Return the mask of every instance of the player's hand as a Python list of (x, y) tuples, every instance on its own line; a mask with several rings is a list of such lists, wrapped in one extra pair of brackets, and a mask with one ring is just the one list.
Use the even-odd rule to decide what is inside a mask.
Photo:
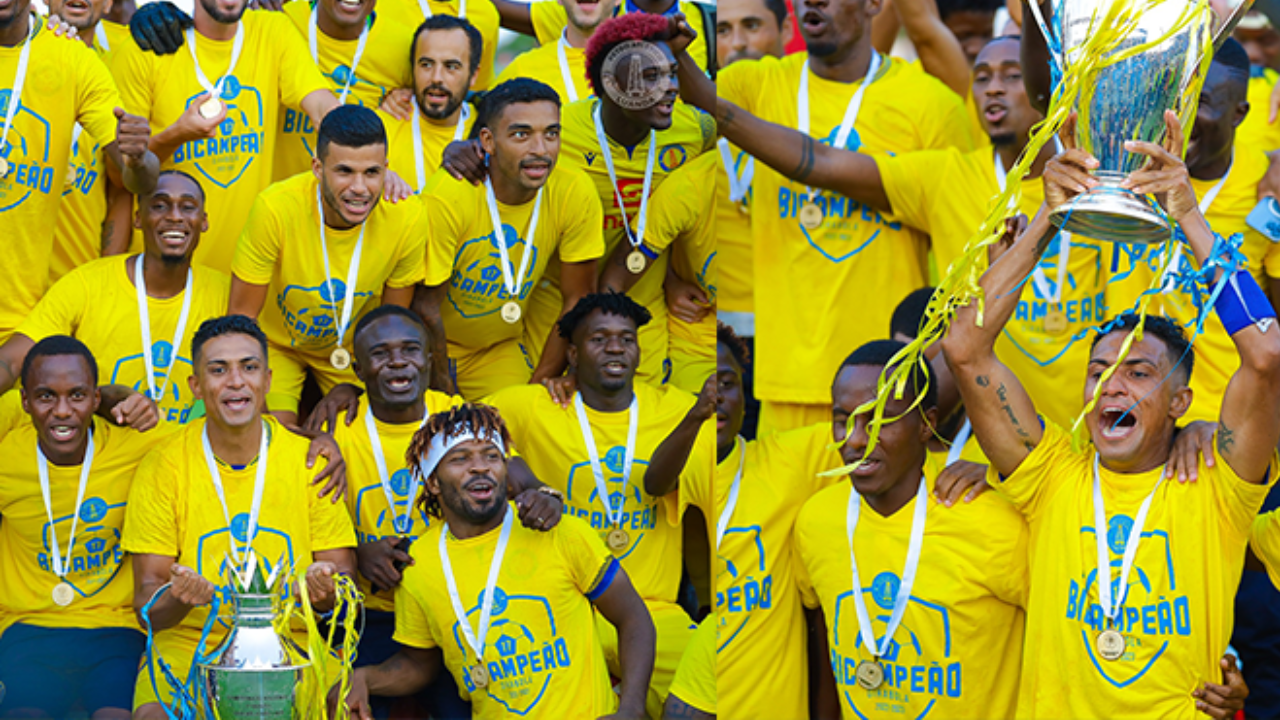
[(1185, 164), (1180, 158), (1183, 145), (1183, 130), (1176, 114), (1171, 110), (1165, 110), (1166, 136), (1162, 144), (1129, 140), (1125, 142), (1125, 149), (1134, 154), (1146, 155), (1148, 159), (1143, 166), (1123, 180), (1120, 186), (1139, 194), (1152, 194), (1173, 220), (1180, 222), (1198, 212), (1198, 202)]
[(200, 114), (199, 108), (212, 97), (208, 93), (204, 93), (191, 102), (183, 113), (175, 123), (175, 128), (181, 138), (185, 141), (216, 137), (219, 131), (219, 126), (226, 117), (229, 107), (226, 102), (220, 102), (220, 112), (214, 118), (206, 118)]
[(311, 484), (316, 485), (326, 480), (328, 481), (320, 491), (318, 497), (322, 498), (332, 493), (331, 503), (336, 503), (344, 498), (347, 485), (345, 466), (345, 460), (336, 442), (330, 435), (322, 434), (313, 438), (308, 449), (307, 468), (313, 468), (317, 459), (323, 456), (327, 461), (326, 466), (316, 475)]
[(111, 411), (114, 422), (118, 425), (132, 428), (143, 433), (158, 426), (159, 412), (155, 402), (143, 394), (134, 392), (114, 406)]
[(664, 280), (664, 291), (667, 301), (669, 312), (678, 319), (689, 324), (696, 324), (702, 321), (713, 308), (712, 304), (707, 295), (697, 284), (688, 282), (674, 274), (669, 272)]
[(308, 568), (305, 575), (309, 599), (314, 608), (327, 608), (332, 606), (336, 596), (334, 576), (338, 574), (337, 566), (330, 562), (321, 561), (312, 563)]
[(527, 528), (539, 531), (546, 531), (555, 527), (559, 522), (564, 509), (563, 501), (549, 494), (540, 492), (535, 489), (528, 489), (516, 496), (515, 500), (518, 510), (518, 515), (523, 525)]
[(691, 27), (683, 13), (678, 12), (669, 17), (670, 39), (667, 44), (674, 56), (686, 50), (698, 36), (697, 32)]
[(390, 590), (397, 586), (403, 577), (401, 571), (394, 566), (398, 561), (402, 566), (415, 564), (412, 558), (407, 552), (396, 548), (402, 538), (391, 536), (372, 541), (358, 544), (356, 548), (358, 572), (380, 590)]
[(394, 204), (414, 195), (413, 188), (402, 178), (396, 173), (388, 169), (385, 176), (383, 192), (384, 199)]
[(1052, 211), (1100, 184), (1089, 172), (1099, 167), (1099, 161), (1091, 155), (1076, 146), (1075, 138), (1076, 116), (1074, 111), (1060, 129), (1059, 135), (1064, 147), (1063, 151), (1049, 160), (1042, 175), (1046, 203)]
[(339, 698), (340, 683), (336, 683), (331, 689), (327, 698), (328, 715), (331, 720), (336, 720), (349, 716), (339, 712), (340, 705), (353, 720), (375, 720), (368, 702), (369, 694), (364, 672), (364, 668), (357, 668), (351, 675), (347, 698)]
[(338, 421), (338, 416), (345, 411), (346, 415), (345, 423), (348, 427), (354, 421), (359, 410), (359, 400), (363, 391), (358, 387), (349, 383), (340, 383), (321, 399), (309, 416), (302, 428), (309, 432), (334, 432)]
[(161, 55), (171, 54), (183, 47), (185, 41), (184, 30), (194, 25), (194, 20), (171, 2), (164, 0), (139, 5), (129, 24), (131, 34), (135, 42), (142, 50)]
[(617, 712), (601, 717), (597, 720), (644, 720), (648, 717), (645, 710), (642, 706), (640, 709), (619, 707)]
[(1010, 249), (1015, 241), (1025, 230), (1029, 223), (1026, 215), (1020, 213), (1004, 220), (1005, 227), (1002, 235), (987, 247), (989, 265), (993, 265), (1002, 255)]
[(705, 422), (715, 417), (717, 404), (719, 400), (717, 377), (713, 374), (706, 379), (694, 405), (688, 412), (688, 416), (697, 422)]
[(54, 33), (58, 37), (65, 37), (79, 40), (78, 29), (63, 19), (58, 14), (52, 13), (48, 16), (46, 23), (46, 27)]
[(205, 578), (189, 567), (175, 563), (171, 567), (170, 587), (169, 592), (176, 600), (188, 606), (193, 607), (206, 605), (212, 601), (216, 589), (212, 582)]
[(147, 118), (127, 113), (124, 109), (118, 107), (113, 110), (117, 121), (117, 133), (116, 138), (117, 146), (125, 163), (133, 167), (142, 167), (149, 150), (149, 145), (151, 134), (150, 128)]
[(1177, 431), (1169, 461), (1166, 465), (1165, 477), (1171, 479), (1176, 477), (1179, 482), (1195, 482), (1198, 478), (1198, 466), (1202, 456), (1206, 466), (1211, 468), (1216, 464), (1213, 446), (1213, 437), (1218, 424), (1204, 421), (1195, 421)]
[(945, 468), (936, 479), (934, 495), (939, 502), (947, 507), (951, 507), (963, 498), (964, 503), (968, 503), (989, 489), (985, 479), (987, 472), (987, 465), (959, 460)]
[(477, 186), (481, 185), (487, 176), (487, 168), (485, 164), (485, 154), (483, 148), (478, 140), (463, 140), (450, 143), (445, 149), (442, 156), (442, 167), (457, 180), (465, 180)]
[(281, 11), (283, 6), (283, 0), (249, 0), (248, 5), (248, 9), (266, 10), (273, 11)]
[(1235, 655), (1227, 654), (1219, 661), (1223, 672), (1224, 684), (1205, 683), (1202, 688), (1193, 691), (1192, 696), (1196, 698), (1196, 708), (1201, 712), (1219, 720), (1227, 720), (1236, 716), (1244, 707), (1249, 691), (1237, 664)]
[(563, 376), (543, 379), (542, 383), (555, 403), (562, 408), (568, 408), (576, 391), (576, 377), (572, 374)]
[(414, 100), (414, 94), (412, 88), (396, 88), (387, 93), (378, 108), (400, 121), (410, 121), (412, 117), (412, 104)]

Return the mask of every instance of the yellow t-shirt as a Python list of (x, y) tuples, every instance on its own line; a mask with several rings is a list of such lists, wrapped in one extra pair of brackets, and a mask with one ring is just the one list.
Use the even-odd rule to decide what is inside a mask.
[[(1257, 186), (1268, 170), (1268, 158), (1258, 147), (1246, 148), (1238, 144), (1228, 178), (1205, 214), (1211, 229), (1224, 237), (1237, 233), (1243, 233), (1243, 242), (1239, 249), (1247, 258), (1247, 267), (1264, 291), (1268, 286), (1268, 276), (1280, 276), (1280, 247), (1246, 224), (1246, 218), (1257, 204)], [(1210, 308), (1202, 336), (1194, 340), (1195, 363), (1190, 382), (1194, 400), (1183, 421), (1202, 420), (1216, 422), (1227, 383), (1239, 366), (1239, 354), (1216, 313)], [(1107, 288), (1108, 317), (1112, 318), (1134, 307), (1160, 271), (1163, 245), (1116, 244), (1111, 284)], [(1149, 306), (1149, 313), (1167, 315), (1181, 325), (1190, 337), (1197, 312), (1190, 296), (1178, 290), (1168, 293), (1157, 293)], [(1219, 181), (1191, 179), (1197, 198), (1202, 201)], [(1199, 267), (1189, 247), (1182, 247), (1183, 269)]]
[(1280, 76), (1272, 69), (1253, 66), (1247, 92), (1247, 100), (1250, 106), (1250, 111), (1236, 130), (1235, 145), (1240, 150), (1260, 150), (1266, 153), (1280, 148), (1280, 122), (1274, 123), (1269, 122), (1271, 92)]
[[(686, 415), (695, 397), (676, 390), (663, 390), (639, 381), (634, 384), (640, 414), (631, 477), (621, 477), (630, 413), (602, 413), (585, 406), (610, 496), (610, 506), (621, 509), (619, 527), (628, 533), (630, 546), (617, 554), (641, 599), (674, 602), (680, 577), (682, 533), (678, 517), (679, 505), (678, 491), (656, 498), (644, 492), (643, 476), (653, 452)], [(604, 541), (612, 527), (600, 498), (574, 407), (562, 408), (553, 402), (544, 387), (527, 385), (507, 388), (492, 395), (484, 401), (499, 409), (510, 430), (514, 442), (538, 480), (564, 493), (565, 515), (584, 519)]]
[(29, 422), (29, 417), (23, 408), (20, 389), (14, 388), (0, 396), (0, 440), (4, 439), (8, 434)]
[[(1103, 622), (1097, 587), (1097, 553), (1092, 485), (1093, 445), (1073, 452), (1067, 432), (1048, 422), (1042, 439), (1013, 475), (1002, 481), (993, 469), (987, 481), (1021, 511), (1029, 525), (1031, 566), (1024, 668), (1018, 702), (1018, 717), (1196, 717), (1193, 690), (1222, 677), (1218, 664), (1231, 636), (1235, 597), (1251, 527), (1269, 488), (1241, 481), (1221, 459), (1212, 469), (1201, 464), (1197, 483), (1163, 482), (1155, 492), (1129, 578), (1128, 597), (1119, 615), (1128, 640), (1125, 655), (1112, 663), (1099, 658), (1094, 647)], [(1100, 469), (1108, 520), (1107, 532), (1113, 582), (1118, 582), (1122, 553), (1139, 506), (1152, 491), (1163, 468), (1137, 474), (1120, 474)], [(1268, 483), (1274, 479), (1278, 466), (1273, 458)]]
[[(29, 63), (19, 106), (7, 138), (8, 144), (2, 155), (10, 166), (8, 174), (0, 180), (0, 227), (6, 228), (6, 249), (0, 258), (0, 274), (9, 280), (0, 303), (0, 343), (8, 338), (48, 289), (56, 223), (69, 164), (74, 124), (79, 122), (91, 138), (115, 138), (117, 122), (113, 111), (121, 101), (106, 65), (77, 38), (60, 38), (41, 26), (31, 41)], [(22, 47), (0, 47), (0, 96), (9, 99)]]
[[(242, 554), (249, 550), (249, 539), (245, 537), (256, 475), (256, 463), (238, 471), (218, 463), (232, 525), (228, 528), (201, 446), (205, 423), (203, 418), (174, 433), (148, 455), (139, 466), (129, 496), (130, 511), (125, 519), (122, 546), (126, 553), (176, 557), (176, 563), (189, 567), (220, 587), (225, 583), (221, 576), (232, 548), (228, 539), (234, 536), (235, 546)], [(355, 536), (345, 507), (318, 496), (311, 483), (322, 463), (313, 468), (305, 467), (309, 441), (288, 431), (271, 416), (263, 416), (269, 436), (268, 464), (256, 536), (250, 541), (255, 555), (263, 562), (274, 566), (282, 559), (299, 574), (304, 574), (315, 552), (355, 547)], [(208, 613), (207, 606), (192, 609), (178, 625), (157, 635), (156, 642), (163, 647), (195, 647)], [(208, 648), (216, 647), (226, 630), (218, 626), (210, 636)]]
[[(862, 640), (852, 592), (850, 545), (847, 539), (847, 508), (853, 485), (846, 479), (810, 498), (796, 519), (795, 542), (801, 591), (805, 607), (821, 608), (826, 619), (832, 667), (844, 719), (920, 717), (932, 711), (945, 718), (1013, 718), (1022, 645), (1028, 569), (1026, 525), (1007, 501), (988, 492), (970, 503), (945, 508), (929, 495), (920, 559), (907, 608), (882, 660), (885, 684), (877, 691), (862, 690), (855, 678), (856, 665), (873, 657)], [(882, 517), (864, 502), (854, 539), (863, 594), (878, 643), (882, 641), (900, 584), (916, 505), (915, 497), (890, 517)], [(925, 476), (931, 494), (934, 481)]]
[(559, 40), (553, 39), (514, 58), (506, 67), (495, 82), (495, 86), (510, 79), (521, 77), (536, 79), (552, 87), (560, 97), (562, 104), (567, 104), (593, 95), (587, 73), (585, 50), (565, 44), (565, 64), (562, 69), (559, 58)]
[[(674, 695), (686, 704), (700, 711), (713, 715), (717, 714), (717, 626), (715, 614), (705, 618), (698, 626), (684, 652), (669, 690), (670, 695)], [(726, 711), (726, 717), (742, 717)], [(777, 713), (777, 706), (773, 705), (770, 713)]]
[(1268, 576), (1275, 587), (1280, 587), (1280, 532), (1276, 528), (1277, 518), (1280, 518), (1280, 511), (1275, 510), (1261, 515), (1254, 520), (1249, 541), (1250, 547), (1253, 552), (1265, 566)]
[[(384, 124), (388, 138), (388, 167), (408, 183), (412, 189), (421, 193), (430, 179), (440, 168), (444, 150), (452, 142), (465, 139), (469, 136), (475, 117), (475, 109), (468, 109), (453, 126), (444, 126), (431, 123), (421, 112), (414, 101), (414, 120), (399, 120), (381, 111), (377, 111)], [(415, 119), (419, 126), (422, 151), (420, 158), (415, 153), (413, 130)]]
[[(231, 77), (224, 83), (221, 98), (228, 108), (227, 119), (220, 125), (218, 137), (187, 142), (161, 163), (162, 169), (181, 169), (199, 180), (205, 192), (209, 227), (195, 253), (195, 262), (227, 272), (254, 199), (271, 184), (274, 149), (279, 142), (280, 107), (299, 109), (305, 96), (330, 86), (310, 57), (306, 42), (283, 13), (250, 10), (241, 19), (244, 35), (242, 53)], [(185, 47), (173, 54), (160, 56), (129, 43), (117, 58), (115, 69), (125, 109), (148, 119), (155, 134), (173, 125), (191, 103), (196, 102), (206, 92), (197, 79), (190, 50)], [(196, 42), (200, 66), (212, 84), (228, 69), (234, 40), (216, 41), (197, 35)]]
[[(825, 224), (813, 232), (801, 227), (797, 217), (808, 191), (757, 162), (752, 197), (756, 342), (756, 396), (774, 402), (829, 404), (830, 378), (852, 348), (886, 335), (892, 312), (907, 294), (926, 284), (925, 237), (899, 221), (831, 192), (816, 192), (816, 203), (825, 211)], [(939, 81), (894, 59), (863, 95), (860, 113), (845, 147), (878, 155), (952, 146), (968, 149), (970, 138), (962, 101)], [(797, 97), (807, 54), (795, 53), (785, 57), (736, 62), (720, 71), (716, 81), (720, 96), (771, 122), (798, 128)], [(853, 94), (860, 83), (829, 82), (810, 73), (811, 135), (832, 143)], [(859, 322), (847, 322), (853, 312)]]
[[(740, 202), (730, 201), (730, 182), (726, 165), (721, 158), (716, 179), (716, 216), (715, 227), (720, 282), (718, 286), (718, 311), (722, 313), (752, 313), (754, 288), (752, 259), (753, 249), (750, 209), (752, 190), (748, 188), (746, 197)], [(752, 175), (757, 164), (751, 157), (732, 144), (728, 144), (733, 172), (740, 178), (750, 181), (746, 173), (749, 163), (752, 168)]]
[[(1075, 235), (1071, 237), (1066, 277), (1058, 304), (1049, 302), (1059, 284), (1058, 267), (1063, 237), (1053, 239), (1039, 263), (1046, 286), (1029, 277), (1024, 283), (1018, 307), (997, 341), (997, 355), (1022, 381), (1040, 413), (1059, 424), (1070, 425), (1083, 407), (1082, 391), (1093, 335), (1087, 330), (1102, 323), (1106, 305), (1106, 285), (1113, 244)], [(992, 147), (966, 152), (952, 148), (877, 158), (884, 187), (897, 219), (930, 235), (939, 274), (945, 273), (980, 227), (999, 191)], [(1043, 181), (1039, 178), (1022, 180), (1020, 211), (1033, 218), (1043, 202)], [(1066, 328), (1052, 333), (1044, 318), (1053, 310), (1065, 315)]]
[[(316, 29), (317, 64), (334, 95), (340, 98), (350, 79), (347, 103), (376, 109), (387, 93), (404, 83), (407, 51), (416, 27), (387, 21), (374, 12), (370, 17), (371, 22), (363, 53), (352, 79), (351, 67), (359, 40), (337, 40)], [(315, 150), (316, 128), (305, 112), (282, 106), (279, 116), (279, 126), (274, 153), (273, 180), (280, 181), (309, 170)], [(300, 33), (310, 52), (309, 29), (312, 5), (308, 0), (290, 0), (282, 9)]]
[(309, 172), (272, 185), (256, 199), (233, 260), (232, 274), (248, 283), (269, 285), (268, 297), (258, 320), (271, 343), (300, 353), (304, 357), (325, 362), (337, 339), (337, 324), (341, 317), (349, 269), (358, 239), (365, 233), (358, 278), (352, 301), (356, 303), (342, 345), (351, 348), (353, 330), (362, 315), (380, 304), (383, 287), (407, 288), (423, 280), (426, 235), (420, 202), (404, 201), (395, 204), (381, 199), (362, 225), (346, 230), (324, 228), (331, 276), (327, 277), (321, 252), (319, 208), (317, 204), (318, 180)]
[[(495, 5), (489, 0), (384, 0), (376, 6), (379, 14), (388, 20), (390, 24), (406, 28), (413, 34), (429, 14), (458, 16), (460, 8), (465, 5), (465, 17), (481, 34), (483, 46), (481, 60), (473, 89), (477, 91), (488, 89), (493, 82), (496, 52), (498, 47), (500, 17)], [(404, 66), (404, 79), (400, 86), (412, 88), (412, 68), (407, 61), (410, 51), (410, 44), (407, 40), (403, 45), (395, 48), (406, 60)], [(429, 5), (429, 13), (423, 11), (423, 4)]]
[(47, 627), (101, 628), (106, 627), (138, 627), (133, 612), (133, 572), (120, 545), (120, 531), (124, 522), (126, 501), (137, 465), (154, 445), (156, 438), (97, 419), (93, 420), (95, 452), (81, 505), (75, 505), (82, 467), (48, 464), (53, 525), (63, 563), (67, 561), (73, 515), (79, 514), (66, 580), (76, 592), (73, 603), (64, 609), (54, 603), (51, 593), (59, 578), (54, 575), (48, 516), (40, 485), (36, 456), (37, 430), (30, 420), (9, 433), (0, 445), (6, 459), (0, 478), (0, 576), (5, 577), (5, 590), (0, 596), (0, 632), (13, 621)]
[[(535, 31), (536, 38), (542, 46), (553, 46), (556, 39), (560, 37), (569, 22), (563, 5), (555, 0), (542, 0), (531, 3), (530, 12)], [(707, 38), (715, 38), (715, 28), (706, 28), (698, 3), (687, 0), (679, 0), (678, 11), (684, 14), (689, 24), (698, 35), (688, 48), (689, 55), (701, 69), (707, 70)], [(615, 16), (628, 12), (625, 0), (621, 0), (616, 7)], [(714, 6), (712, 2), (711, 9), (714, 17)]]
[[(396, 506), (392, 513), (383, 489), (365, 419), (369, 402), (362, 402), (356, 418), (349, 424), (338, 422), (332, 433), (346, 463), (348, 480), (346, 498), (347, 509), (354, 522), (357, 540), (360, 544), (376, 541), (384, 537), (411, 537), (415, 541), (430, 525), (432, 519), (417, 505), (417, 494), (410, 495), (412, 480), (405, 462), (406, 452), (421, 423), (391, 424), (375, 419), (385, 465)], [(365, 597), (365, 607), (371, 610), (389, 612), (394, 610), (393, 590), (386, 589), (374, 594), (367, 579), (360, 575), (358, 584)], [(462, 398), (428, 390), (425, 396), (427, 417), (462, 403)], [(407, 523), (398, 528), (396, 522)], [(406, 519), (397, 520), (395, 515)]]
[[(146, 372), (140, 318), (132, 275), (127, 269), (127, 254), (98, 259), (71, 272), (53, 286), (17, 331), (34, 341), (56, 334), (72, 335), (89, 346), (98, 364), (102, 383), (128, 386), (146, 394)], [(157, 402), (162, 423), (182, 424), (188, 420), (195, 399), (187, 381), (194, 369), (190, 355), (191, 340), (203, 321), (226, 314), (230, 282), (228, 276), (206, 267), (193, 267), (193, 285), (180, 294), (164, 299), (148, 298), (154, 383), (167, 381)], [(186, 292), (193, 292), (187, 323), (176, 350), (173, 343)]]
[[(462, 634), (452, 606), (438, 548), (443, 523), (434, 523), (413, 546), (414, 565), (407, 567), (396, 595), (396, 642), (416, 648), (440, 648), (463, 698), (471, 701), (473, 719), (504, 718), (514, 715), (530, 718), (598, 717), (612, 712), (617, 705), (597, 633), (591, 601), (608, 588), (614, 560), (593, 531), (577, 518), (567, 518), (548, 532), (529, 531), (515, 518), (495, 588), (491, 622), (483, 653), (490, 680), (486, 690), (476, 691), (466, 670), (475, 663), (475, 655)], [(463, 541), (448, 535), (447, 549), (458, 592), (473, 631), (478, 630), (481, 599), (501, 531), (500, 527)], [(511, 504), (506, 512), (517, 512)]]
[[(450, 358), (477, 352), (501, 342), (521, 339), (523, 323), (507, 323), (499, 314), (503, 305), (512, 299), (505, 286), (485, 188), (456, 180), (442, 169), (433, 176), (421, 196), (431, 240), (427, 248), (425, 285), (432, 286), (447, 284), (446, 300), (440, 309), (448, 338)], [(543, 188), (536, 236), (531, 248), (527, 237), (536, 201), (516, 206), (497, 203), (513, 283), (526, 252), (534, 252), (516, 297), (526, 317), (529, 297), (554, 257), (563, 262), (582, 262), (598, 259), (604, 254), (601, 211), (591, 179), (574, 167), (556, 166)]]

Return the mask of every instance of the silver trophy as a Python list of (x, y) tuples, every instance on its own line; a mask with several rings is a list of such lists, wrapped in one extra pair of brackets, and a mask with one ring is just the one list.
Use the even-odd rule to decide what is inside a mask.
[(284, 570), (283, 559), (269, 575), (258, 565), (251, 550), (243, 573), (232, 571), (233, 605), (232, 627), (210, 663), (198, 665), (203, 696), (200, 700), (200, 716), (206, 720), (304, 720), (324, 714), (324, 710), (304, 707), (299, 692), (305, 672), (310, 664), (305, 653), (292, 639), (285, 627), (278, 633), (276, 628), (286, 608), (285, 585), (292, 573)]
[[(1054, 210), (1049, 217), (1056, 226), (1087, 237), (1130, 243), (1159, 243), (1170, 238), (1171, 227), (1151, 200), (1118, 187), (1125, 177), (1142, 166), (1147, 157), (1126, 151), (1123, 144), (1129, 140), (1160, 142), (1165, 134), (1164, 112), (1169, 109), (1182, 113), (1188, 89), (1197, 78), (1197, 67), (1209, 33), (1208, 7), (1191, 0), (1161, 0), (1152, 3), (1129, 0), (1053, 0), (1053, 10), (1060, 55), (1054, 59), (1065, 74), (1084, 59), (1084, 43), (1103, 29), (1108, 8), (1122, 2), (1138, 9), (1135, 26), (1102, 58), (1097, 71), (1083, 77), (1076, 107), (1078, 112), (1077, 144), (1096, 157), (1100, 165), (1094, 173), (1101, 185)], [(1152, 46), (1130, 57), (1118, 59), (1132, 48), (1154, 42)]]

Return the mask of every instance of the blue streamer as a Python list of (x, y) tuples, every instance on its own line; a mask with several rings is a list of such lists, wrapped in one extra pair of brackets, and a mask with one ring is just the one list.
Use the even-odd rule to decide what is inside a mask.
[[(154, 603), (172, 586), (168, 582), (157, 590), (139, 612), (147, 634), (145, 657), (154, 694), (169, 720), (195, 720), (197, 707), (204, 695), (199, 668), (199, 664), (206, 664), (216, 657), (220, 648), (206, 652), (206, 644), (215, 624), (220, 622), (218, 615), (221, 604), (230, 600), (229, 589), (224, 587), (214, 596), (185, 681), (181, 680), (174, 674), (170, 665), (154, 651), (154, 633), (149, 616)], [(158, 664), (173, 697), (170, 704), (165, 703), (159, 690), (155, 669)]]

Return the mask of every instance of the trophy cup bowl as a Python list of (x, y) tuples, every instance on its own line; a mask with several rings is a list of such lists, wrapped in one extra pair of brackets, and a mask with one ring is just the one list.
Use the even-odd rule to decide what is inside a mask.
[(204, 695), (201, 699), (202, 715), (208, 720), (306, 720), (310, 715), (300, 702), (298, 691), (308, 664), (305, 653), (286, 633), (277, 633), (274, 623), (281, 610), (277, 594), (235, 594), (234, 623), (227, 637), (217, 651), (213, 662), (198, 666)]

